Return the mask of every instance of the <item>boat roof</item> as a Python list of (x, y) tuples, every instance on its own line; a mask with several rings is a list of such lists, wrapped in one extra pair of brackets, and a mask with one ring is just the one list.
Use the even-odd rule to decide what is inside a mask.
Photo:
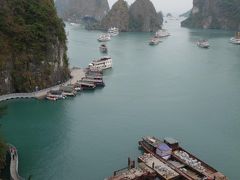
[(143, 137), (142, 139), (150, 144), (155, 147), (158, 148), (159, 145), (163, 143), (162, 141), (158, 139), (153, 136), (145, 136), (147, 137)]
[(78, 84), (81, 85), (91, 86), (95, 86), (95, 84), (91, 82), (82, 81), (78, 81)]
[(166, 137), (165, 139), (164, 137), (164, 141), (167, 143), (171, 145), (176, 144), (178, 144), (178, 141), (175, 139), (170, 137)]

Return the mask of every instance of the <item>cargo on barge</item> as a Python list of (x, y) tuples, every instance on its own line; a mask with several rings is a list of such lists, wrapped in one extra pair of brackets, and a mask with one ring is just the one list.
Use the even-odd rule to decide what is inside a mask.
[(129, 157), (128, 160), (128, 166), (122, 169), (115, 171), (114, 170), (114, 175), (108, 178), (103, 179), (106, 180), (154, 180), (156, 176), (156, 174), (154, 170), (153, 170), (143, 163), (139, 163), (137, 167), (135, 167), (135, 161), (131, 161)]
[(139, 145), (145, 150), (143, 151), (150, 153), (162, 161), (168, 164), (169, 167), (173, 167), (174, 170), (182, 175), (185, 179), (190, 180), (200, 180), (204, 179), (209, 180), (227, 180), (227, 177), (196, 157), (182, 148), (181, 146), (180, 148), (178, 141), (172, 138), (165, 138), (163, 141), (158, 139), (154, 137), (143, 137), (141, 141), (139, 141)]

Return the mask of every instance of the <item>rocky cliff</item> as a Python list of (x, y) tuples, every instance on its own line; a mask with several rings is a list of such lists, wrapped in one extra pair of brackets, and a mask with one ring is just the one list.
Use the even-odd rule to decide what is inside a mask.
[(56, 0), (56, 6), (59, 16), (65, 20), (68, 20), (76, 22), (80, 21), (84, 16), (87, 16), (92, 17), (99, 21), (106, 15), (109, 10), (109, 5), (107, 0)]
[(160, 20), (160, 18), (154, 7), (154, 6), (150, 0), (137, 0), (130, 6), (129, 11), (130, 20), (129, 25), (129, 30), (132, 31), (137, 31), (150, 32), (155, 31), (161, 28), (162, 23)]
[(109, 12), (103, 19), (101, 22), (101, 25), (102, 29), (106, 30), (110, 28), (111, 27), (118, 27), (120, 31), (128, 31), (129, 20), (128, 5), (126, 1), (122, 0), (118, 0), (113, 6), (111, 10)]
[(240, 30), (240, 1), (238, 0), (193, 0), (193, 7), (191, 11), (190, 16), (189, 18), (182, 22), (182, 26), (186, 27), (201, 28), (225, 29)]
[(63, 22), (57, 16), (55, 9), (53, 0), (1, 0), (0, 3), (0, 94), (19, 92), (29, 92), (34, 91), (37, 86), (39, 89), (48, 87), (61, 81), (65, 81), (69, 77), (68, 64), (68, 60), (66, 54), (66, 37)]

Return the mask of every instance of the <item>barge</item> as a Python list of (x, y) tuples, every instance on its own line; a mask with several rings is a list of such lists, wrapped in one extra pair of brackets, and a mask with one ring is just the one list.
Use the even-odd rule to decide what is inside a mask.
[(151, 154), (167, 164), (186, 179), (189, 180), (200, 180), (204, 179), (209, 180), (227, 180), (227, 177), (222, 174), (209, 165), (199, 159), (187, 151), (180, 147), (178, 141), (172, 138), (165, 138), (163, 141), (158, 139), (154, 137), (143, 137), (141, 141), (139, 141), (139, 145), (144, 149), (144, 151)]
[(164, 180), (178, 180), (182, 179), (180, 174), (175, 171), (175, 170), (168, 166), (169, 165), (165, 163), (160, 160), (154, 156), (150, 153), (145, 153), (145, 154), (141, 156), (138, 158), (139, 162), (142, 162), (148, 166), (148, 167), (152, 169), (156, 172), (158, 177)]
[(128, 166), (119, 170), (115, 171), (114, 172), (113, 176), (103, 179), (106, 180), (154, 180), (156, 176), (156, 175), (155, 171), (148, 167), (146, 164), (142, 163), (138, 163), (138, 165), (139, 166), (135, 167), (135, 161), (131, 161), (129, 157), (128, 159)]

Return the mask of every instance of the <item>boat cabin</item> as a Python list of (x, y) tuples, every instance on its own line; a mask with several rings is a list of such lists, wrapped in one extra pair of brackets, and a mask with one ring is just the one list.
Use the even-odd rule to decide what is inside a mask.
[(175, 150), (179, 148), (179, 144), (177, 140), (173, 138), (167, 137), (165, 138), (164, 139), (164, 143), (165, 143), (171, 148), (173, 149), (171, 150)]

